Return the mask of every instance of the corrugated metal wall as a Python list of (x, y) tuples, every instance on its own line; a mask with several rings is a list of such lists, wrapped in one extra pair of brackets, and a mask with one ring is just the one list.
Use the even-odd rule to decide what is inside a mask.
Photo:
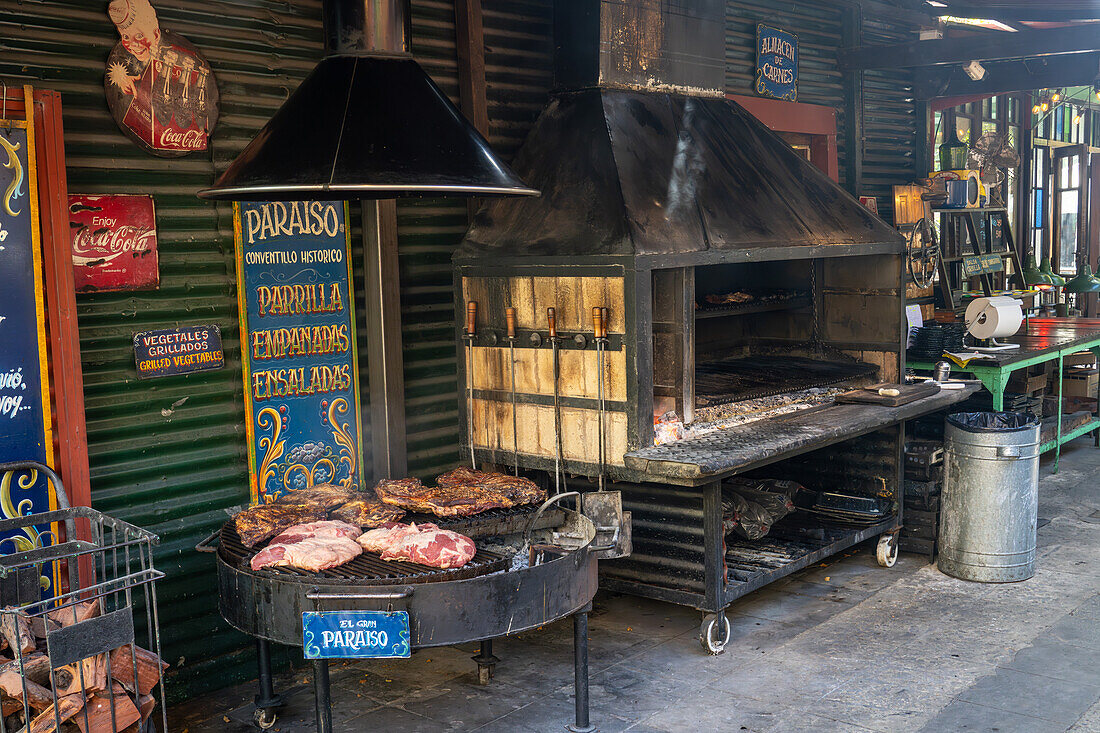
[[(799, 102), (831, 106), (837, 110), (838, 144), (841, 183), (844, 184), (846, 115), (842, 74), (835, 55), (842, 44), (843, 14), (851, 11), (838, 4), (807, 2), (769, 2), (765, 0), (733, 0), (726, 5), (726, 90), (732, 93), (754, 95), (756, 24), (763, 22), (797, 34), (799, 39)], [(859, 194), (877, 196), (880, 215), (892, 222), (892, 184), (907, 182), (916, 176), (914, 165), (914, 148), (916, 141), (916, 106), (912, 95), (913, 81), (912, 69), (867, 71), (864, 75), (864, 131), (863, 174)], [(913, 30), (865, 18), (863, 24), (863, 43), (882, 44), (915, 40)]]
[[(425, 478), (440, 473), (459, 461), (457, 400), (461, 391), (455, 381), (456, 365), (451, 258), (467, 227), (466, 202), (436, 199), (398, 204), (406, 392), (406, 413), (410, 472)], [(505, 160), (510, 160), (546, 102), (552, 79), (552, 0), (482, 0), (490, 142)], [(450, 0), (413, 2), (413, 52), (453, 101), (458, 102), (453, 5)]]
[[(864, 154), (862, 195), (876, 196), (880, 215), (888, 221), (893, 222), (893, 185), (907, 183), (919, 175), (915, 168), (917, 134), (917, 107), (913, 94), (914, 75), (912, 69), (883, 69), (864, 72)], [(878, 21), (865, 20), (863, 26), (863, 44), (888, 44), (914, 41), (914, 31)]]
[(843, 8), (832, 4), (813, 2), (770, 2), (766, 0), (734, 0), (726, 3), (726, 91), (731, 93), (755, 96), (756, 36), (758, 23), (765, 23), (796, 34), (799, 42), (798, 102), (834, 107), (837, 111), (838, 155), (842, 185), (843, 175), (845, 114), (842, 75), (837, 60), (837, 51), (841, 46)]
[[(200, 686), (220, 685), (252, 667), (242, 667), (244, 639), (217, 616), (212, 559), (193, 552), (194, 543), (225, 521), (227, 508), (248, 501), (230, 206), (202, 203), (194, 194), (234, 157), (312, 67), (320, 53), (320, 0), (281, 2), (273, 0), (161, 0), (155, 3), (161, 25), (186, 37), (204, 53), (216, 72), (221, 98), (221, 117), (208, 154), (168, 160), (145, 154), (121, 134), (106, 108), (103, 87), (104, 62), (118, 38), (102, 1), (46, 0), (32, 3), (0, 2), (0, 79), (55, 89), (62, 92), (69, 190), (78, 193), (151, 193), (155, 197), (160, 256), (160, 290), (140, 293), (78, 295), (93, 499), (98, 509), (156, 531), (162, 538), (156, 563), (169, 575), (159, 588), (162, 641), (166, 659), (174, 665), (173, 691), (178, 694), (194, 681)], [(221, 326), (226, 354), (226, 368), (212, 373), (139, 381), (135, 377), (132, 335), (141, 330), (211, 322)]]

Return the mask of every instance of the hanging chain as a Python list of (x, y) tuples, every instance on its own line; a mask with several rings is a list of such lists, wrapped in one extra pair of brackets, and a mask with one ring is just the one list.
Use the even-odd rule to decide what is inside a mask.
[(816, 347), (820, 348), (820, 320), (818, 290), (818, 285), (816, 273), (818, 260), (810, 259), (810, 277), (813, 321), (812, 330), (811, 343)]

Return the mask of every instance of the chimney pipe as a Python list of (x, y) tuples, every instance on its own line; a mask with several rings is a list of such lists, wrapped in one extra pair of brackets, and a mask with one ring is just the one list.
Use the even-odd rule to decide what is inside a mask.
[(410, 34), (410, 16), (408, 0), (324, 0), (323, 7), (324, 42), (327, 54), (356, 54), (386, 52), (407, 53), (407, 39)]

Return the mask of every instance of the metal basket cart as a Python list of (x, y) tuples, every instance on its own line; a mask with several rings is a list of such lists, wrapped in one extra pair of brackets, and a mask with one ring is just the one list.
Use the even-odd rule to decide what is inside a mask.
[[(0, 463), (0, 476), (26, 490), (44, 475), (52, 485), (58, 509), (0, 520), (0, 579), (0, 630), (7, 641), (12, 660), (0, 665), (0, 687), (15, 685), (16, 696), (3, 694), (0, 733), (55, 731), (150, 733), (156, 730), (154, 708), (159, 702), (161, 730), (168, 731), (160, 650), (155, 583), (165, 575), (153, 567), (152, 546), (159, 543), (157, 535), (87, 507), (71, 507), (59, 477), (47, 466), (34, 462)], [(135, 615), (144, 619), (145, 650), (136, 645)], [(156, 667), (155, 683), (148, 669)]]

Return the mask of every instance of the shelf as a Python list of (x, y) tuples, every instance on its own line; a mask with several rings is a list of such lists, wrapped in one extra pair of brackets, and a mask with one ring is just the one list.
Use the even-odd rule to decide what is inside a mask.
[(1007, 214), (1007, 207), (989, 207), (967, 208), (942, 208), (934, 207), (930, 210), (934, 213), (955, 214), (978, 213), (1002, 213)]
[(794, 298), (778, 301), (749, 303), (729, 306), (713, 306), (695, 309), (695, 320), (711, 318), (752, 314), (766, 312), (792, 309), (812, 306), (812, 300), (810, 296), (800, 296)]

